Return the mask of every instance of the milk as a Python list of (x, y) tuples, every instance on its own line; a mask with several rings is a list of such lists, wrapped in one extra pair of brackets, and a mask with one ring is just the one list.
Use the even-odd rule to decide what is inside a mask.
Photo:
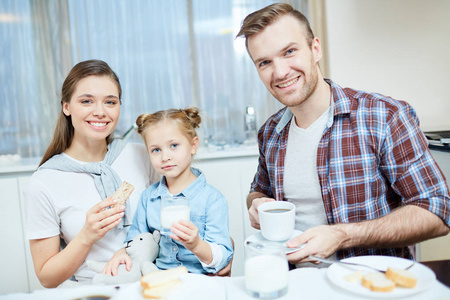
[(166, 229), (170, 229), (173, 223), (177, 222), (182, 219), (182, 220), (186, 220), (189, 221), (190, 219), (190, 211), (189, 206), (181, 205), (177, 205), (175, 206), (171, 206), (163, 207), (161, 210), (161, 226)]
[(245, 284), (247, 290), (263, 294), (277, 292), (287, 288), (288, 284), (288, 265), (286, 259), (280, 256), (261, 254), (247, 259), (245, 263)]

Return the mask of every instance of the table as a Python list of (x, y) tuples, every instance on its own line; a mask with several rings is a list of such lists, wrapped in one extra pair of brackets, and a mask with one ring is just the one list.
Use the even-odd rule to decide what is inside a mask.
[[(243, 276), (235, 277), (211, 277), (195, 274), (187, 274), (182, 278), (183, 284), (181, 288), (170, 295), (169, 300), (208, 300), (212, 299), (217, 300), (253, 300), (245, 292), (245, 279)], [(351, 293), (336, 286), (329, 281), (327, 275), (327, 269), (307, 268), (301, 268), (289, 272), (289, 290), (288, 294), (280, 298), (280, 300), (317, 299), (349, 300), (356, 299), (368, 299)], [(56, 299), (61, 300), (76, 299), (84, 296), (97, 294), (111, 296), (111, 300), (125, 300), (143, 299), (139, 282), (123, 285), (117, 291), (114, 286), (88, 286), (65, 289), (58, 289), (40, 290), (30, 294), (13, 294), (0, 296), (0, 300), (47, 300)], [(440, 282), (436, 280), (428, 289), (403, 299), (415, 299), (419, 300), (428, 299), (450, 299), (450, 289)]]

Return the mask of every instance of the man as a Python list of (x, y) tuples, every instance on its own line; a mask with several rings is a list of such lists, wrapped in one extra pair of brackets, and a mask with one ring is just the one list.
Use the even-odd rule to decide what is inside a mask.
[(258, 133), (260, 153), (259, 164), (247, 201), (252, 226), (259, 229), (258, 206), (265, 201), (284, 200), (296, 203), (296, 228), (305, 232), (286, 243), (290, 248), (306, 243), (303, 249), (288, 255), (290, 263), (318, 262), (308, 256), (330, 257), (336, 254), (338, 259), (360, 255), (387, 255), (412, 258), (408, 245), (446, 234), (450, 231), (450, 202), (447, 184), (443, 175), (429, 152), (426, 139), (420, 129), (418, 119), (412, 107), (405, 102), (380, 95), (341, 87), (329, 79), (324, 79), (318, 64), (322, 56), (320, 41), (315, 37), (306, 18), (288, 4), (274, 4), (246, 16), (238, 36), (246, 37), (246, 46), (261, 79), (273, 96), (286, 106), (267, 120)]

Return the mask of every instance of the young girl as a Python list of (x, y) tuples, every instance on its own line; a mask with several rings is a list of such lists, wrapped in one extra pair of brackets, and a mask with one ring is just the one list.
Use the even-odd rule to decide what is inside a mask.
[(226, 199), (218, 190), (206, 183), (205, 175), (199, 170), (191, 167), (191, 161), (199, 146), (199, 141), (195, 129), (199, 127), (201, 120), (197, 107), (186, 109), (171, 109), (150, 114), (143, 114), (137, 118), (138, 131), (144, 139), (153, 167), (163, 178), (145, 190), (141, 196), (132, 225), (128, 233), (126, 241), (143, 232), (151, 232), (162, 229), (160, 220), (161, 198), (165, 196), (176, 195), (183, 195), (189, 199), (190, 213), (190, 221), (181, 220), (177, 223), (172, 223), (171, 234), (161, 236), (159, 256), (156, 261), (157, 268), (167, 269), (183, 265), (192, 273), (216, 273), (227, 265), (233, 254), (228, 225), (228, 208)]

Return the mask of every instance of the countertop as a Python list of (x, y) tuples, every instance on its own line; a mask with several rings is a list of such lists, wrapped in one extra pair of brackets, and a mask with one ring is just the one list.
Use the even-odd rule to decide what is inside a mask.
[[(213, 159), (222, 159), (242, 157), (257, 156), (259, 155), (257, 144), (249, 146), (240, 145), (238, 146), (225, 146), (221, 148), (211, 149), (200, 147), (197, 153), (194, 157), (194, 160), (201, 161)], [(0, 163), (0, 176), (9, 176), (18, 175), (26, 173), (31, 173), (36, 170), (41, 159), (40, 157), (30, 158), (21, 158), (15, 154), (10, 156), (2, 156)]]

